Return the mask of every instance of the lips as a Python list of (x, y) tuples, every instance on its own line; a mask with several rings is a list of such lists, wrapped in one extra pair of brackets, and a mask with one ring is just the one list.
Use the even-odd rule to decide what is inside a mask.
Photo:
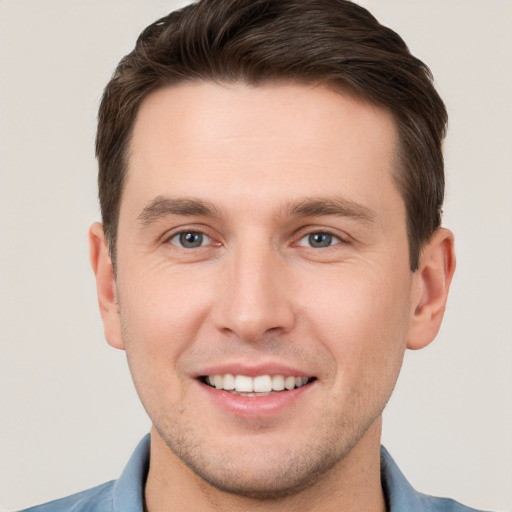
[(227, 373), (223, 374), (218, 373), (213, 375), (202, 376), (200, 380), (206, 384), (219, 390), (224, 390), (235, 394), (242, 393), (265, 393), (287, 391), (302, 387), (315, 378), (313, 377), (308, 377), (278, 374), (273, 375), (267, 374), (257, 375), (253, 377), (247, 375)]
[(255, 421), (260, 428), (263, 420), (272, 422), (277, 419), (281, 421), (288, 412), (296, 412), (299, 405), (309, 403), (304, 401), (317, 388), (318, 378), (315, 374), (293, 366), (268, 361), (264, 363), (251, 365), (234, 362), (217, 365), (210, 365), (199, 370), (194, 377), (201, 391), (201, 396), (206, 397), (209, 403), (221, 410), (224, 418), (233, 418), (244, 419), (250, 422)]

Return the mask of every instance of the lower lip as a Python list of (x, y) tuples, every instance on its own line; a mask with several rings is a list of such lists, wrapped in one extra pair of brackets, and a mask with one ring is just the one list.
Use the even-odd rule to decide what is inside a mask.
[(225, 412), (239, 417), (254, 418), (270, 417), (279, 413), (294, 405), (315, 386), (316, 380), (301, 387), (289, 391), (275, 392), (271, 394), (263, 396), (251, 396), (237, 395), (224, 390), (219, 390), (200, 382), (199, 384), (208, 397)]

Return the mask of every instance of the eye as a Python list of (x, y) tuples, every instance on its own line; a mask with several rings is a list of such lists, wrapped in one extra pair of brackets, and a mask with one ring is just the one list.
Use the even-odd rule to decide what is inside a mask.
[(336, 236), (326, 232), (314, 232), (304, 236), (299, 240), (298, 245), (301, 246), (315, 248), (326, 248), (331, 246), (343, 242), (340, 238)]
[(212, 239), (204, 233), (196, 231), (184, 231), (174, 235), (169, 239), (169, 243), (187, 249), (192, 249), (204, 246), (210, 244), (212, 241)]

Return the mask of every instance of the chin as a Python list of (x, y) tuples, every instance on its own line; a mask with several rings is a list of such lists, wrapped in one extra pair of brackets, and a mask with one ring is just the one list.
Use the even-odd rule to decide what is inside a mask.
[(275, 500), (297, 494), (314, 485), (321, 476), (335, 465), (337, 461), (332, 457), (323, 457), (318, 461), (306, 460), (305, 455), (298, 456), (291, 454), (283, 456), (279, 464), (274, 460), (260, 460), (259, 463), (228, 460), (221, 458), (214, 464), (203, 464), (196, 460), (183, 461), (196, 475), (213, 488), (232, 495), (259, 500)]
[(173, 436), (160, 435), (171, 452), (198, 477), (212, 489), (237, 496), (260, 500), (274, 500), (298, 494), (314, 485), (327, 473), (340, 462), (359, 440), (359, 436), (343, 440), (343, 436), (339, 435), (334, 439), (325, 439), (317, 438), (308, 444), (300, 436), (296, 446), (285, 446), (273, 436), (268, 433), (263, 435), (268, 436), (264, 443), (246, 441), (241, 443), (234, 440), (230, 443), (215, 446), (204, 439), (194, 442), (185, 435)]

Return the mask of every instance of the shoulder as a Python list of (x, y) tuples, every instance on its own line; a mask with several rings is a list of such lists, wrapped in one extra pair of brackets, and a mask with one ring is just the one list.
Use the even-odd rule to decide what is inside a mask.
[(417, 492), (418, 501), (420, 501), (423, 503), (423, 507), (421, 510), (432, 512), (486, 512), (484, 511), (475, 509), (464, 505), (452, 499), (446, 498), (429, 496), (421, 493)]
[(452, 499), (430, 496), (417, 491), (412, 487), (400, 470), (395, 462), (385, 448), (381, 446), (381, 479), (388, 506), (389, 512), (408, 512), (412, 511), (431, 512), (484, 512), (466, 506)]
[(149, 454), (150, 436), (146, 435), (138, 445), (118, 480), (112, 481), (67, 497), (44, 504), (26, 509), (21, 512), (142, 512), (144, 508), (143, 502), (144, 488), (149, 466)]
[(113, 493), (112, 492), (115, 481), (111, 481), (98, 486), (72, 495), (64, 498), (26, 509), (19, 512), (112, 512)]

